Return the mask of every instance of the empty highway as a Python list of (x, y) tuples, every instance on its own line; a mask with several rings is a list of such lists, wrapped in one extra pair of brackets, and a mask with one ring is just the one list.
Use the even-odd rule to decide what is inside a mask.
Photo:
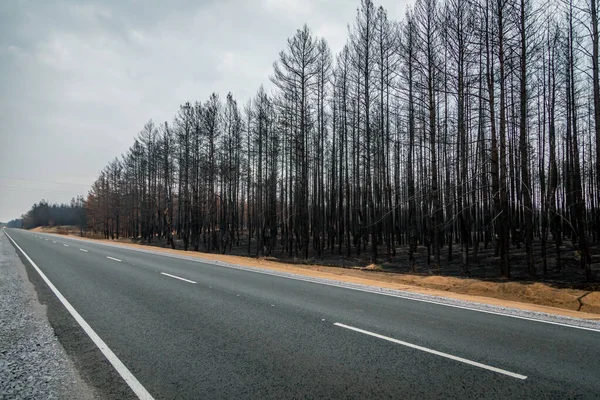
[(66, 237), (9, 229), (5, 230), (23, 260), (41, 298), (47, 304), (49, 318), (59, 338), (86, 378), (107, 398), (203, 399), (366, 398), (420, 399), (429, 398), (544, 398), (600, 398), (600, 331), (553, 324), (384, 295), (186, 259)]

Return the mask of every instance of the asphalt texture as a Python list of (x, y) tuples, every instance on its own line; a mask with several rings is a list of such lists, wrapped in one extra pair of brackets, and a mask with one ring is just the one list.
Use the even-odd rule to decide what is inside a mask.
[[(9, 234), (154, 398), (265, 399), (300, 399), (433, 398), (600, 399), (600, 331), (574, 328), (325, 285), (201, 262), (64, 237), (9, 229)], [(134, 394), (53, 295), (30, 265), (29, 276), (48, 308), (49, 319), (61, 343), (87, 380), (106, 398), (135, 398)], [(527, 377), (525, 380), (334, 325), (335, 322)], [(194, 282), (171, 278), (165, 273)]]

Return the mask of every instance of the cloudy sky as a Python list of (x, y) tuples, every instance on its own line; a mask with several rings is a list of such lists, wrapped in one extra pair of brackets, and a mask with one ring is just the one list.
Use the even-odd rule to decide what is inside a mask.
[[(2, 0), (0, 4), (0, 222), (18, 217), (42, 198), (55, 202), (66, 202), (78, 194), (85, 194), (99, 172), (109, 160), (125, 152), (146, 121), (151, 118), (156, 122), (171, 121), (179, 105), (186, 101), (205, 100), (212, 91), (224, 97), (230, 90), (241, 105), (263, 84), (269, 89), (269, 79), (274, 61), (296, 29), (307, 23), (316, 35), (325, 37), (336, 54), (347, 39), (347, 25), (354, 20), (359, 0), (220, 0), (173, 0), (169, 1), (123, 0), (86, 1), (82, 0)], [(374, 2), (387, 8), (390, 17), (398, 19), (404, 14), (407, 0), (384, 0)]]

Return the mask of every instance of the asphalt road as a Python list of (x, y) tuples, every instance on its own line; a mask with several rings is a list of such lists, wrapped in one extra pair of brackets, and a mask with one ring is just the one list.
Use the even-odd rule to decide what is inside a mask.
[[(142, 252), (73, 239), (18, 230), (6, 231), (59, 291), (150, 396), (156, 398), (189, 399), (380, 398), (406, 399), (419, 398), (528, 398), (600, 398), (600, 331), (585, 330), (364, 292)], [(50, 320), (58, 336), (82, 373), (107, 398), (136, 398), (134, 393), (30, 266), (29, 275), (49, 311)]]

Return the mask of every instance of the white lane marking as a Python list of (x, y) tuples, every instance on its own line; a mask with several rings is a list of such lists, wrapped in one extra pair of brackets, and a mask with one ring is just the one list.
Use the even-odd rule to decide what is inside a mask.
[[(281, 278), (296, 280), (311, 283), (351, 290), (359, 291), (372, 294), (399, 298), (412, 301), (421, 302), (442, 306), (512, 318), (559, 326), (595, 332), (600, 332), (600, 329), (580, 326), (564, 323), (546, 320), (532, 317), (528, 317), (472, 307), (446, 303), (441, 301), (417, 298), (401, 294), (387, 293), (378, 291), (379, 287), (365, 288), (351, 287), (333, 282), (315, 281), (309, 278), (298, 275), (297, 276), (281, 275), (276, 272), (252, 270), (245, 267), (231, 264), (217, 263), (210, 260), (199, 259), (148, 250), (125, 247), (117, 244), (96, 242), (97, 245), (144, 253), (152, 255), (183, 260), (191, 262), (201, 263), (249, 272), (273, 276)], [(89, 243), (89, 241), (76, 238), (70, 238), (68, 239)], [(514, 309), (518, 311), (524, 311), (520, 309)], [(553, 314), (547, 314), (553, 317)], [(399, 292), (403, 291), (399, 288)]]
[(80, 249), (82, 248), (78, 249), (83, 252), (86, 252), (87, 254), (88, 250), (82, 249)]
[(106, 258), (119, 262), (123, 261), (122, 260), (108, 256), (106, 256)]
[(58, 242), (55, 241), (51, 241), (55, 244)]
[(68, 247), (70, 246), (67, 244), (63, 244), (63, 246)]
[(197, 282), (180, 277), (173, 275), (167, 273), (161, 272), (161, 274), (169, 277), (177, 279), (188, 282), (194, 284), (198, 283)]
[(515, 373), (505, 370), (484, 364), (446, 353), (413, 344), (365, 330), (336, 322), (334, 325), (340, 327), (351, 330), (385, 340), (411, 348), (422, 351), (442, 357), (477, 367), (515, 378), (523, 380), (527, 379), (527, 376)]
[(49, 287), (73, 317), (79, 324), (85, 332), (96, 345), (119, 374), (138, 397), (141, 400), (155, 400), (150, 394), (107, 345), (97, 334), (91, 327), (58, 290), (35, 263), (11, 237), (5, 232), (8, 237), (21, 252), (36, 270)]
[(49, 241), (49, 239), (45, 239), (45, 241)]
[[(595, 332), (600, 332), (600, 329), (585, 327), (569, 324), (510, 314), (495, 311), (480, 309), (472, 307), (445, 303), (440, 301), (416, 298), (400, 294), (386, 293), (377, 291), (378, 287), (374, 286), (373, 289), (352, 287), (347, 286), (333, 282), (315, 281), (307, 277), (281, 275), (275, 272), (251, 270), (241, 266), (221, 264), (217, 264), (208, 260), (196, 260), (169, 254), (165, 254), (139, 249), (131, 249), (115, 245), (102, 243), (102, 245), (117, 247), (128, 250), (140, 252), (199, 263), (203, 263), (249, 272), (267, 275), (288, 279), (297, 280), (315, 284), (335, 287), (363, 292), (373, 294), (399, 298), (412, 301), (428, 303), (448, 307), (483, 313), (524, 320), (577, 329)], [(519, 308), (514, 310), (522, 311)], [(554, 316), (552, 313), (548, 315)]]

